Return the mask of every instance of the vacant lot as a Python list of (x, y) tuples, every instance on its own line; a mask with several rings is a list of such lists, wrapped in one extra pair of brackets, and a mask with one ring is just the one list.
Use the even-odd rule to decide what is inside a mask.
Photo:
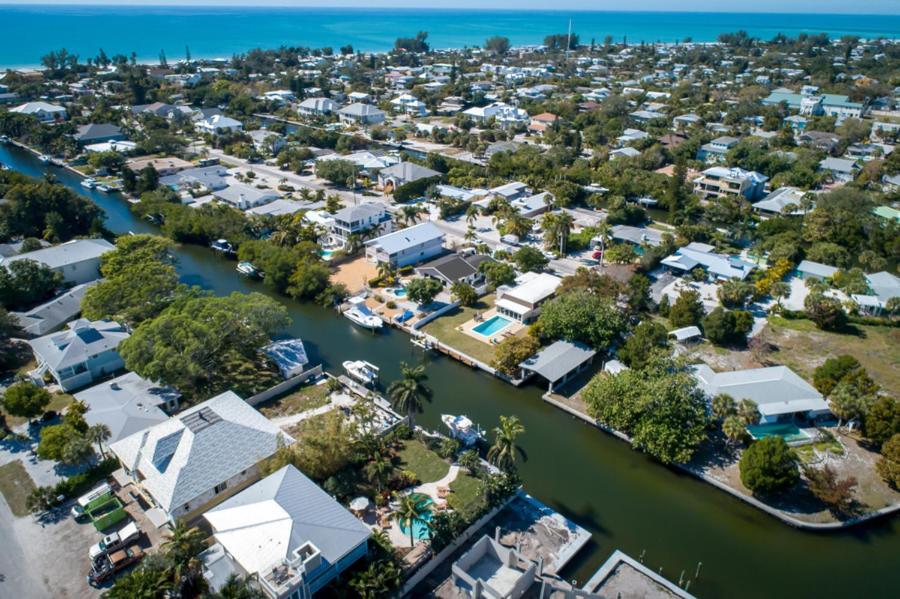
[(268, 401), (260, 405), (259, 411), (268, 418), (275, 418), (297, 414), (326, 405), (329, 401), (328, 385), (324, 382), (320, 384), (307, 385), (282, 397)]
[(29, 495), (36, 486), (19, 459), (0, 467), (0, 491), (15, 517), (23, 517), (29, 513), (26, 503)]

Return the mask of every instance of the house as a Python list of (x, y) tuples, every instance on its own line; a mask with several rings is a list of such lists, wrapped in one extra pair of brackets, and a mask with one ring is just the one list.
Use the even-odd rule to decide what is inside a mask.
[(619, 158), (631, 158), (635, 157), (640, 156), (640, 151), (634, 148), (630, 147), (621, 148), (615, 149), (609, 152), (609, 160), (613, 160)]
[(437, 178), (441, 176), (440, 172), (419, 165), (411, 162), (401, 162), (382, 169), (378, 174), (378, 183), (385, 193), (392, 193), (400, 186), (427, 178)]
[(707, 163), (719, 163), (724, 162), (728, 151), (739, 143), (740, 139), (730, 136), (722, 136), (712, 140), (708, 143), (702, 145), (698, 151), (696, 158)]
[(77, 239), (54, 246), (14, 256), (0, 258), (0, 265), (6, 266), (20, 260), (32, 260), (44, 265), (50, 269), (61, 274), (66, 282), (72, 284), (81, 284), (90, 282), (100, 278), (100, 259), (102, 255), (115, 249), (113, 245), (104, 239)]
[(280, 196), (271, 190), (262, 189), (239, 183), (235, 183), (223, 189), (215, 191), (212, 195), (218, 200), (227, 203), (241, 210), (245, 210), (266, 204), (278, 198)]
[(367, 554), (371, 532), (365, 524), (292, 465), (288, 465), (206, 512), (203, 516), (211, 528), (216, 544), (200, 556), (205, 565), (204, 574), (213, 589), (220, 588), (232, 574), (251, 577), (266, 596), (272, 599), (309, 598)]
[(479, 124), (485, 124), (492, 120), (502, 126), (507, 126), (526, 123), (530, 120), (527, 111), (501, 102), (495, 102), (486, 106), (480, 107), (472, 107), (463, 111), (462, 114)]
[(541, 306), (547, 301), (552, 298), (562, 281), (559, 277), (546, 273), (527, 273), (518, 279), (520, 283), (514, 287), (503, 286), (497, 289), (497, 299), (495, 304), (498, 314), (511, 318), (520, 323), (527, 324), (536, 319), (540, 312)]
[(362, 103), (353, 103), (339, 110), (338, 115), (341, 122), (346, 124), (371, 125), (375, 125), (383, 123), (385, 119), (385, 113), (379, 109), (371, 105)]
[(10, 312), (25, 336), (32, 337), (44, 335), (57, 329), (65, 323), (74, 318), (81, 312), (81, 303), (88, 289), (100, 280), (97, 280), (74, 286), (53, 299), (26, 312)]
[(148, 381), (134, 372), (130, 372), (113, 379), (96, 385), (74, 394), (76, 400), (85, 404), (88, 410), (83, 417), (89, 426), (104, 424), (111, 432), (107, 443), (112, 443), (165, 421), (169, 418), (168, 414), (178, 409), (181, 394), (173, 388)]
[(330, 227), (330, 244), (345, 247), (351, 235), (359, 235), (374, 229), (376, 233), (384, 233), (391, 230), (391, 218), (382, 204), (372, 203), (365, 203), (355, 206), (344, 207), (334, 214)]
[(699, 194), (706, 198), (717, 198), (735, 195), (740, 195), (752, 201), (762, 197), (765, 192), (765, 187), (768, 177), (754, 171), (749, 171), (736, 167), (729, 168), (716, 166), (704, 170), (701, 175), (693, 181), (694, 192)]
[(597, 352), (583, 343), (559, 340), (518, 364), (520, 371), (520, 378), (524, 379), (536, 374), (549, 383), (548, 391), (552, 392), (557, 383), (564, 384), (571, 378), (590, 366)]
[(664, 232), (659, 230), (645, 227), (637, 227), (626, 225), (614, 225), (610, 230), (610, 237), (617, 241), (633, 244), (639, 248), (643, 246), (657, 247), (662, 245)]
[(770, 193), (761, 200), (752, 204), (752, 208), (763, 215), (768, 216), (784, 215), (799, 216), (804, 214), (808, 211), (803, 208), (806, 192), (794, 187), (781, 187)]
[(687, 113), (689, 114), (680, 115), (673, 118), (673, 127), (674, 129), (683, 131), (695, 126), (701, 125), (703, 121), (701, 117), (694, 113)]
[(529, 196), (517, 198), (511, 201), (510, 205), (519, 212), (519, 214), (527, 218), (533, 218), (548, 211), (555, 200), (554, 196), (549, 192), (543, 192)]
[(483, 255), (473, 255), (465, 256), (455, 253), (434, 259), (413, 269), (418, 276), (434, 278), (438, 280), (448, 287), (456, 283), (464, 283), (475, 286), (484, 279), (479, 270), (480, 264), (491, 259)]
[(866, 103), (851, 102), (846, 95), (833, 94), (797, 93), (785, 88), (780, 88), (772, 91), (768, 97), (762, 99), (761, 103), (765, 106), (776, 105), (784, 103), (791, 109), (798, 111), (803, 115), (813, 116), (824, 115), (842, 118), (850, 117), (857, 118), (862, 118), (867, 111)]
[(119, 343), (130, 336), (123, 326), (116, 322), (107, 320), (90, 321), (86, 319), (79, 319), (68, 323), (66, 330), (33, 339), (28, 342), (32, 349), (38, 364), (32, 376), (37, 379), (48, 373), (52, 376), (64, 391), (69, 391), (89, 384), (124, 367), (124, 363), (117, 350)]
[(510, 202), (523, 197), (530, 193), (526, 183), (520, 182), (512, 182), (490, 189), (487, 194)]
[(145, 168), (150, 167), (154, 168), (157, 172), (159, 177), (164, 177), (194, 167), (193, 163), (174, 157), (169, 156), (161, 158), (136, 158), (127, 161), (128, 167), (137, 173)]
[(497, 141), (489, 144), (484, 151), (484, 158), (489, 159), (495, 155), (503, 152), (514, 153), (520, 149), (524, 144), (514, 141)]
[(859, 294), (853, 294), (851, 297), (864, 312), (875, 315), (881, 314), (884, 309), (888, 307), (888, 303), (891, 299), (900, 297), (900, 278), (888, 272), (883, 271), (881, 272), (865, 275), (869, 288), (869, 293), (865, 295)]
[(316, 164), (322, 161), (335, 160), (341, 160), (353, 163), (360, 169), (360, 173), (377, 171), (399, 163), (400, 159), (395, 156), (379, 151), (360, 150), (347, 155), (335, 154), (330, 154), (322, 156), (316, 159)]
[(271, 156), (275, 156), (286, 144), (284, 137), (279, 133), (265, 129), (260, 129), (247, 132), (252, 142), (255, 149), (260, 153)]
[(695, 268), (702, 268), (715, 278), (724, 280), (731, 279), (744, 280), (756, 266), (739, 258), (714, 252), (714, 247), (710, 245), (696, 242), (692, 242), (686, 246), (678, 249), (675, 253), (663, 259), (660, 264), (671, 269), (683, 272), (689, 272)]
[(626, 128), (621, 135), (616, 138), (617, 144), (620, 146), (625, 146), (628, 144), (643, 141), (651, 136), (647, 133), (639, 129), (630, 128)]
[(390, 101), (390, 105), (395, 112), (406, 114), (413, 116), (425, 116), (427, 112), (426, 104), (410, 94), (406, 93), (398, 96)]
[(559, 119), (557, 115), (547, 112), (545, 112), (532, 116), (528, 126), (529, 131), (539, 134), (543, 134), (548, 129), (552, 127)]
[(67, 112), (64, 107), (40, 101), (29, 102), (10, 109), (8, 112), (32, 116), (44, 123), (49, 123), (62, 121), (67, 118)]
[(387, 234), (366, 242), (366, 256), (369, 261), (375, 263), (384, 262), (394, 267), (400, 267), (419, 263), (434, 257), (444, 252), (443, 245), (445, 235), (435, 224), (429, 221), (398, 231)]
[(700, 364), (692, 367), (694, 377), (699, 387), (710, 400), (717, 395), (723, 393), (730, 396), (736, 401), (747, 399), (756, 404), (761, 416), (759, 424), (770, 424), (799, 418), (808, 421), (831, 415), (827, 402), (817, 390), (786, 366), (778, 366), (716, 373), (708, 365)]
[(366, 103), (371, 101), (371, 96), (367, 93), (355, 91), (349, 93), (347, 97), (351, 102), (356, 103)]
[(830, 154), (834, 152), (840, 143), (840, 137), (832, 133), (817, 131), (806, 131), (799, 136), (798, 141), (802, 144), (824, 152)]
[(189, 521), (214, 500), (230, 495), (258, 477), (258, 464), (272, 455), (281, 444), (292, 444), (294, 440), (233, 392), (227, 391), (171, 417), (165, 421), (112, 443), (109, 448), (121, 464), (133, 485), (171, 521), (181, 518)]
[(801, 280), (815, 280), (820, 281), (833, 278), (839, 269), (835, 267), (808, 260), (802, 260), (794, 271), (794, 275)]
[(206, 133), (212, 135), (218, 135), (237, 132), (242, 130), (243, 124), (239, 121), (223, 115), (218, 114), (199, 121), (195, 123), (195, 128), (202, 133)]
[(541, 575), (543, 568), (542, 561), (535, 563), (524, 556), (515, 549), (504, 546), (496, 539), (484, 535), (450, 566), (453, 586), (474, 599), (488, 598), (515, 599), (522, 597)]
[(839, 158), (828, 157), (819, 162), (818, 170), (829, 174), (833, 181), (839, 183), (848, 183), (852, 181), (861, 169), (857, 161)]
[(72, 137), (79, 145), (87, 145), (107, 142), (122, 141), (126, 139), (126, 137), (119, 126), (108, 123), (92, 124), (79, 126), (76, 132)]
[(228, 185), (227, 177), (228, 173), (227, 169), (221, 165), (210, 165), (212, 166), (190, 168), (171, 175), (160, 177), (159, 181), (160, 185), (169, 187), (175, 191), (207, 191), (211, 192), (225, 189)]
[(305, 116), (323, 116), (331, 114), (339, 110), (339, 105), (331, 99), (323, 97), (318, 97), (314, 98), (308, 98), (302, 101), (297, 107), (298, 113)]

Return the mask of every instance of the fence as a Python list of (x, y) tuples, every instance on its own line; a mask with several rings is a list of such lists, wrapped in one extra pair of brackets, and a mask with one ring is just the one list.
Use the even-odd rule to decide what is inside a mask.
[(323, 371), (321, 365), (317, 365), (276, 385), (253, 396), (245, 400), (249, 404), (254, 407), (259, 404), (294, 389), (298, 387), (313, 377), (321, 375)]

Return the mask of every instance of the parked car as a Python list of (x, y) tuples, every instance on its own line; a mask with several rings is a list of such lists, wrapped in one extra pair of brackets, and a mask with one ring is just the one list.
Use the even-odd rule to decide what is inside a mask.
[(104, 554), (95, 562), (92, 565), (91, 571), (87, 578), (89, 584), (93, 586), (101, 583), (131, 565), (141, 560), (144, 556), (143, 551), (139, 545), (134, 544), (109, 554)]
[(97, 543), (89, 549), (89, 556), (92, 563), (96, 561), (101, 556), (115, 551), (137, 540), (142, 533), (135, 522), (131, 522), (119, 530), (110, 534), (106, 535)]

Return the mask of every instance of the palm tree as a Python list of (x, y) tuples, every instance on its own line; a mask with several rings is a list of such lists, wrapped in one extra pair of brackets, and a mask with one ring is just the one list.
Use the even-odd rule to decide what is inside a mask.
[(405, 225), (408, 226), (417, 222), (419, 216), (423, 213), (423, 209), (417, 205), (406, 205), (401, 207), (401, 217)]
[(507, 472), (511, 472), (515, 469), (516, 455), (522, 451), (516, 443), (517, 437), (526, 431), (524, 427), (516, 416), (501, 416), (499, 426), (494, 429), (495, 440), (487, 455), (488, 461)]
[(430, 402), (434, 392), (424, 383), (428, 379), (424, 365), (410, 366), (402, 361), (401, 366), (401, 379), (395, 381), (390, 384), (387, 391), (392, 407), (399, 412), (407, 414), (410, 428), (415, 429), (414, 418), (414, 412), (422, 413), (425, 400)]
[(480, 213), (480, 210), (478, 206), (474, 204), (470, 204), (467, 209), (465, 214), (466, 216), (466, 222), (469, 227), (472, 227), (477, 218)]
[(770, 289), (770, 293), (776, 300), (777, 305), (780, 309), (782, 305), (782, 299), (790, 295), (790, 285), (782, 280), (777, 282), (773, 283)]
[(746, 433), (745, 426), (738, 416), (733, 415), (726, 417), (722, 424), (722, 430), (730, 443), (736, 443), (743, 439)]
[(376, 268), (376, 274), (378, 278), (383, 282), (381, 283), (387, 284), (387, 281), (394, 278), (395, 270), (393, 266), (388, 262), (382, 261), (378, 261)]
[(115, 583), (103, 596), (109, 599), (155, 599), (166, 596), (172, 589), (168, 571), (161, 567), (151, 567), (147, 563), (118, 578)]
[(565, 250), (571, 230), (574, 224), (574, 220), (571, 215), (564, 212), (558, 213), (546, 213), (542, 220), (542, 225), (545, 231), (544, 236), (545, 243), (549, 248), (558, 249), (561, 255), (565, 255)]
[(393, 469), (391, 462), (379, 454), (365, 466), (366, 475), (370, 482), (374, 483), (377, 491), (380, 494), (383, 490), (384, 485)]
[(103, 443), (110, 439), (111, 435), (111, 432), (107, 425), (102, 423), (98, 423), (88, 428), (86, 436), (89, 441), (96, 444), (101, 455), (105, 459), (106, 455)]
[(172, 530), (170, 538), (163, 543), (163, 547), (168, 555), (176, 565), (181, 564), (186, 564), (205, 548), (204, 535), (199, 528), (193, 527), (189, 527), (183, 520), (179, 520)]
[(760, 419), (760, 414), (757, 405), (752, 400), (744, 399), (737, 404), (737, 414), (741, 421), (746, 425), (753, 425), (758, 423)]
[(206, 599), (266, 599), (267, 597), (264, 592), (252, 584), (250, 577), (240, 577), (236, 574), (232, 574), (221, 588), (216, 592), (205, 595)]
[(730, 416), (736, 414), (736, 410), (735, 403), (732, 397), (724, 393), (720, 393), (713, 398), (711, 404), (713, 414), (718, 420), (723, 420)]
[(398, 522), (401, 526), (408, 529), (410, 538), (410, 546), (414, 547), (415, 542), (414, 531), (415, 524), (423, 524), (427, 527), (429, 523), (425, 516), (431, 511), (427, 496), (419, 493), (413, 493), (405, 496), (398, 497), (400, 505), (396, 513)]

